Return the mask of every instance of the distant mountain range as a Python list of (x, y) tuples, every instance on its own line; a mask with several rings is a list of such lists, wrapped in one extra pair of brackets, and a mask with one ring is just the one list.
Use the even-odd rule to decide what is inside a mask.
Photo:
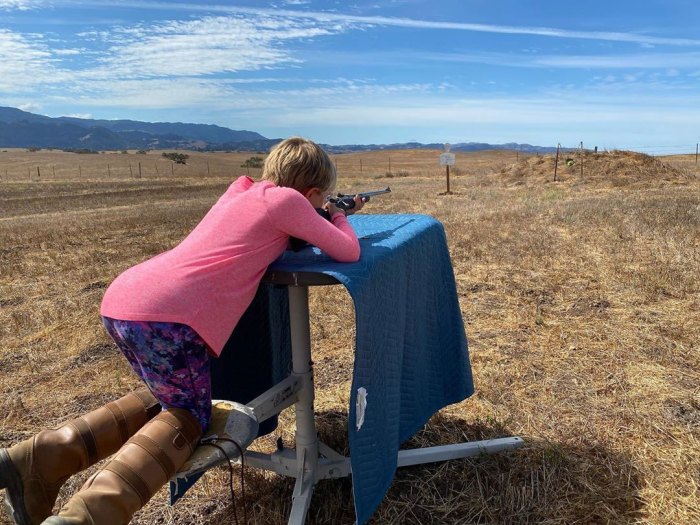
[(52, 118), (23, 111), (9, 107), (0, 107), (0, 147), (78, 149), (104, 150), (143, 149), (206, 149), (210, 146), (225, 144), (245, 144), (267, 146), (270, 140), (257, 133), (248, 131), (237, 131), (214, 125), (179, 123), (154, 123), (126, 120), (98, 120), (69, 117)]
[[(65, 117), (54, 118), (23, 111), (16, 108), (0, 106), (0, 147), (15, 148), (50, 148), (76, 150), (177, 149), (238, 151), (266, 151), (282, 139), (269, 139), (254, 131), (236, 130), (214, 125), (183, 123), (153, 123), (129, 120), (100, 120)], [(330, 153), (392, 149), (443, 149), (443, 143), (424, 144), (416, 142), (394, 144), (346, 145), (339, 146), (321, 145)], [(495, 149), (545, 153), (555, 151), (556, 148), (535, 146), (515, 143), (502, 144), (470, 143), (452, 144), (451, 151), (475, 151)]]

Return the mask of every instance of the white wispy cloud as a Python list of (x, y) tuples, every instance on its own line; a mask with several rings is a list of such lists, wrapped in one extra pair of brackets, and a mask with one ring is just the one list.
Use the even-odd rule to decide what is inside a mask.
[(606, 75), (602, 77), (598, 76), (593, 77), (585, 86), (554, 86), (554, 89), (559, 89), (563, 92), (574, 93), (585, 93), (587, 98), (593, 97), (599, 94), (623, 94), (644, 106), (645, 93), (652, 93), (657, 97), (668, 97), (672, 99), (691, 97), (696, 98), (697, 88), (697, 81), (690, 75), (677, 76), (674, 70), (659, 72), (638, 72), (631, 74)]
[(440, 86), (428, 84), (380, 84), (344, 79), (311, 79), (295, 79), (298, 86), (284, 89), (247, 89), (247, 83), (231, 79), (212, 79), (189, 77), (182, 77), (174, 81), (170, 79), (104, 79), (84, 78), (74, 79), (71, 94), (53, 95), (52, 100), (70, 100), (84, 107), (147, 109), (175, 109), (185, 107), (212, 108), (243, 111), (270, 110), (278, 111), (284, 108), (305, 107), (310, 99), (318, 106), (334, 106), (342, 102), (359, 104), (369, 99), (376, 100), (385, 98), (389, 100), (398, 96), (425, 94), (441, 90)]
[[(696, 68), (700, 62), (700, 52), (667, 52), (587, 55), (565, 54), (537, 54), (523, 53), (468, 52), (464, 53), (449, 52), (410, 52), (412, 58), (429, 62), (446, 62), (482, 64), (521, 68), (598, 69), (661, 69), (676, 68), (681, 69)], [(381, 52), (363, 56), (355, 54), (352, 60), (359, 62), (366, 60), (371, 56), (373, 60), (388, 64), (394, 63), (408, 54), (409, 50), (397, 50), (390, 52)]]
[(17, 104), (18, 109), (29, 112), (35, 112), (35, 113), (41, 110), (41, 105), (36, 103), (19, 103), (21, 104)]
[(557, 38), (606, 41), (632, 43), (647, 46), (665, 45), (674, 46), (700, 46), (700, 39), (660, 37), (651, 35), (625, 32), (595, 31), (584, 31), (561, 28), (518, 26), (425, 20), (397, 17), (355, 15), (343, 13), (322, 11), (273, 9), (223, 5), (174, 2), (130, 1), (119, 1), (107, 0), (103, 2), (85, 1), (75, 1), (66, 3), (81, 5), (115, 5), (126, 7), (149, 9), (198, 11), (228, 13), (238, 13), (258, 16), (262, 15), (314, 20), (320, 22), (335, 22), (343, 24), (402, 27), (406, 28), (447, 30), (516, 35), (527, 35)]
[(632, 68), (639, 69), (696, 68), (700, 62), (700, 52), (689, 52), (685, 53), (653, 53), (622, 55), (573, 55), (537, 57), (530, 61), (531, 65), (546, 67), (573, 68), (618, 69), (627, 69)]
[(207, 17), (195, 20), (166, 22), (118, 29), (103, 37), (112, 43), (98, 70), (105, 75), (125, 77), (180, 76), (203, 75), (226, 72), (249, 71), (300, 63), (301, 59), (294, 56), (280, 44), (286, 41), (305, 39), (329, 35), (344, 30), (337, 26), (331, 29), (320, 26), (312, 21), (303, 21), (267, 16), (253, 20), (240, 16), (224, 17)]
[(52, 95), (51, 100), (76, 103), (83, 107), (141, 109), (158, 109), (215, 107), (225, 103), (237, 93), (224, 82), (219, 80), (207, 80), (199, 78), (157, 79), (97, 79), (85, 77), (75, 80), (70, 93)]
[(0, 92), (7, 91), (18, 91), (39, 84), (53, 84), (64, 81), (70, 76), (56, 66), (56, 61), (51, 50), (42, 40), (41, 35), (35, 35), (19, 34), (6, 29), (0, 29), (0, 82)]
[(339, 85), (322, 87), (301, 87), (296, 89), (274, 90), (267, 90), (263, 96), (284, 97), (286, 101), (290, 97), (305, 101), (311, 98), (317, 103), (325, 98), (342, 99), (347, 100), (347, 96), (357, 96), (364, 100), (376, 97), (396, 95), (408, 93), (422, 93), (434, 91), (439, 88), (428, 83), (396, 84), (375, 84), (348, 82)]
[(28, 10), (35, 7), (43, 2), (38, 2), (34, 0), (0, 0), (0, 10)]
[(88, 52), (88, 50), (84, 49), (53, 48), (51, 51), (52, 54), (56, 56), (76, 56)]
[[(90, 90), (91, 85), (98, 86), (97, 81), (106, 80), (114, 82), (152, 78), (171, 79), (161, 82), (161, 88), (182, 89), (178, 78), (187, 78), (295, 66), (303, 62), (288, 49), (289, 42), (336, 34), (345, 30), (344, 26), (336, 24), (326, 28), (312, 20), (295, 20), (271, 16), (251, 18), (238, 15), (210, 17), (182, 21), (178, 20), (114, 27), (109, 30), (83, 32), (75, 36), (83, 40), (84, 47), (70, 47), (58, 42), (47, 42), (43, 35), (17, 33), (0, 28), (0, 92), (19, 92), (30, 86), (41, 84), (65, 85), (66, 91), (80, 93)], [(211, 93), (215, 82), (197, 84), (195, 91)], [(70, 69), (62, 61), (78, 55), (82, 58), (80, 64), (74, 63)], [(104, 49), (88, 51), (87, 41), (97, 41)], [(241, 80), (241, 82), (257, 82), (257, 80)]]

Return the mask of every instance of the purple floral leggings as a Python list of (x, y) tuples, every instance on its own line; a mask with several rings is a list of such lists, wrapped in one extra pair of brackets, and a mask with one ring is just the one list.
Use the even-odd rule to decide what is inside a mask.
[(125, 321), (103, 317), (103, 322), (109, 334), (114, 340), (138, 376), (144, 381), (163, 408), (180, 408), (188, 410), (196, 417), (202, 426), (203, 431), (207, 430), (211, 417), (211, 398), (210, 357), (207, 351), (207, 345), (196, 332), (187, 325), (175, 323)]

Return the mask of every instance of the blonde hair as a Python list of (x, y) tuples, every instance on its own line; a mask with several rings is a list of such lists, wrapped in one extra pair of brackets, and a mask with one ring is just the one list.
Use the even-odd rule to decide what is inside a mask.
[(279, 143), (273, 147), (264, 163), (262, 175), (262, 179), (271, 181), (279, 186), (290, 187), (302, 192), (310, 188), (318, 188), (322, 190), (328, 190), (334, 187), (336, 180), (336, 172), (334, 164), (324, 150), (314, 142), (300, 137), (291, 137)]

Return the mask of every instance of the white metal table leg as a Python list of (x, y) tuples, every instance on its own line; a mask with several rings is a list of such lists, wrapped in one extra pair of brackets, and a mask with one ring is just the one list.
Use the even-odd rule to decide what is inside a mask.
[(485, 454), (492, 454), (504, 451), (517, 449), (525, 443), (520, 437), (508, 437), (502, 438), (472, 442), (405, 450), (399, 451), (398, 456), (397, 467), (402, 467), (433, 462), (446, 461), (454, 459), (470, 457)]
[(292, 509), (288, 523), (290, 525), (302, 525), (305, 521), (312, 493), (317, 480), (317, 471), (319, 452), (319, 446), (314, 417), (314, 388), (311, 356), (308, 299), (308, 286), (289, 286), (289, 303), (293, 374), (299, 376), (302, 382), (302, 386), (298, 394), (298, 400), (295, 405), (296, 419), (296, 429), (295, 440), (297, 460), (297, 479), (294, 491)]

